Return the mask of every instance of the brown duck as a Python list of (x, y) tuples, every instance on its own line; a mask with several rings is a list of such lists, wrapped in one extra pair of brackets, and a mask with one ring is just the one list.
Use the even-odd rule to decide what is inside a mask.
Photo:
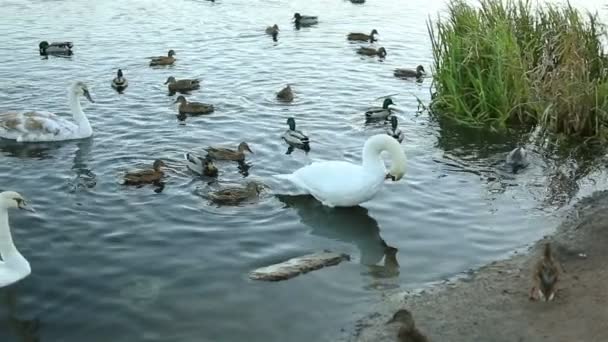
[(124, 177), (124, 185), (133, 185), (154, 184), (158, 184), (162, 178), (164, 174), (161, 168), (165, 166), (163, 161), (159, 159), (155, 160), (151, 169), (135, 170), (136, 171), (127, 172)]
[(536, 264), (533, 271), (533, 282), (534, 284), (530, 292), (530, 299), (535, 300), (540, 300), (549, 301), (553, 300), (556, 292), (556, 286), (559, 279), (559, 269), (557, 263), (554, 259), (550, 243), (546, 243), (543, 250), (543, 254), (540, 260)]
[(281, 101), (288, 102), (289, 102), (293, 101), (294, 97), (293, 91), (289, 85), (287, 85), (287, 86), (277, 93), (277, 99)]
[(354, 41), (368, 41), (372, 43), (377, 40), (375, 37), (378, 33), (377, 29), (373, 29), (369, 35), (362, 33), (349, 33), (347, 36), (347, 40)]
[(245, 160), (245, 151), (252, 153), (254, 152), (250, 148), (246, 142), (241, 142), (238, 146), (236, 150), (226, 148), (222, 148), (210, 147), (206, 149), (209, 158), (217, 160), (226, 160), (239, 161), (241, 162)]
[(367, 47), (360, 47), (357, 51), (357, 53), (361, 55), (372, 56), (377, 56), (381, 58), (382, 58), (386, 57), (387, 53), (385, 48), (381, 47), (378, 49)]
[(257, 199), (264, 186), (264, 185), (252, 181), (247, 183), (245, 187), (227, 187), (223, 189), (209, 193), (209, 198), (214, 202), (218, 204), (226, 204), (235, 205), (247, 200), (252, 200)]
[(172, 65), (175, 61), (175, 51), (173, 50), (169, 50), (167, 56), (163, 56), (151, 57), (150, 66), (155, 66)]
[(178, 108), (179, 114), (184, 115), (182, 114), (198, 115), (209, 114), (214, 112), (214, 105), (197, 102), (188, 102), (184, 96), (180, 95), (175, 101), (174, 103), (180, 103)]
[(386, 324), (390, 324), (395, 323), (400, 325), (397, 335), (397, 341), (402, 342), (429, 342), (429, 339), (424, 335), (416, 328), (414, 320), (412, 314), (408, 310), (404, 309), (399, 309), (393, 316)]
[(170, 93), (181, 92), (187, 92), (192, 90), (196, 90), (200, 88), (200, 81), (197, 79), (186, 79), (176, 80), (174, 76), (169, 76), (164, 84), (167, 85), (168, 89)]

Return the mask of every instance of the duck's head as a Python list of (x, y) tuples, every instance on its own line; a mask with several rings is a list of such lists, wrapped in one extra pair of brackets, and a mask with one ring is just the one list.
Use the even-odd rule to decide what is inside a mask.
[(169, 76), (164, 84), (171, 84), (176, 82), (176, 81), (175, 77), (171, 76), (170, 77)]
[(118, 69), (117, 73), (117, 77), (119, 78), (123, 78), (123, 73), (121, 69)]
[(295, 131), (296, 126), (295, 119), (291, 117), (287, 119), (287, 123), (289, 127), (289, 129), (293, 131), (294, 129)]
[(241, 152), (247, 151), (251, 153), (254, 153), (250, 148), (248, 144), (245, 142), (241, 142), (238, 146), (238, 151)]
[(388, 109), (390, 105), (394, 105), (394, 104), (391, 98), (386, 98), (383, 102), (382, 108), (383, 107), (384, 109)]
[(27, 205), (25, 198), (18, 193), (13, 191), (6, 191), (1, 193), (0, 194), (0, 207), (7, 209), (12, 208), (16, 208), (29, 211), (34, 212), (34, 209)]
[(373, 37), (375, 35), (379, 34), (377, 30), (375, 29), (372, 30), (370, 35)]
[(47, 41), (43, 41), (39, 43), (39, 49), (41, 53), (45, 53), (45, 50), (48, 48), (49, 44)]
[(418, 65), (416, 69), (416, 72), (420, 75), (424, 74), (426, 73), (424, 67), (422, 65)]
[(382, 58), (386, 57), (387, 53), (386, 49), (384, 47), (380, 47), (377, 52), (378, 56)]
[(209, 172), (216, 173), (218, 170), (214, 163), (213, 162), (210, 158), (205, 158), (203, 161), (203, 168)]
[(391, 122), (391, 126), (393, 131), (397, 129), (398, 124), (398, 120), (396, 116), (391, 116), (390, 120)]
[(401, 324), (404, 326), (412, 328), (415, 326), (414, 320), (412, 314), (406, 309), (399, 309), (393, 316), (390, 320), (385, 323), (387, 324), (396, 323), (396, 322)]
[(168, 57), (172, 57), (176, 55), (175, 51), (172, 49), (168, 51)]
[(165, 164), (162, 160), (158, 159), (156, 159), (153, 164), (153, 169), (156, 171), (160, 171), (161, 168), (165, 166)]
[(303, 17), (299, 14), (301, 13), (295, 13), (293, 17), (293, 19), (297, 22)]
[(271, 27), (273, 28), (275, 32), (280, 30), (279, 29), (279, 28), (277, 24), (275, 24)]
[(93, 103), (95, 102), (92, 98), (86, 84), (80, 81), (76, 81), (73, 85), (72, 84), (71, 91), (74, 96), (82, 96), (86, 97), (89, 101)]
[(186, 104), (187, 102), (186, 98), (182, 95), (178, 96), (177, 99), (173, 102), (175, 103)]

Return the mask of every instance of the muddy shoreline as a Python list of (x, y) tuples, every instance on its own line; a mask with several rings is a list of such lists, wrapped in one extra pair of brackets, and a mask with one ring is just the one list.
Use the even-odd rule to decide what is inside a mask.
[[(394, 312), (401, 308), (406, 308), (412, 312), (418, 328), (434, 342), (474, 342), (525, 342), (543, 341), (562, 342), (593, 342), (608, 341), (608, 191), (601, 191), (583, 199), (573, 207), (555, 233), (535, 243), (529, 251), (482, 267), (467, 277), (414, 294), (407, 292), (386, 296), (373, 311), (357, 321), (349, 340), (355, 342), (396, 341), (396, 328), (384, 324)], [(547, 303), (530, 301), (527, 297), (532, 284), (531, 271), (541, 252), (542, 245), (547, 241), (551, 242), (563, 270), (555, 300)]]

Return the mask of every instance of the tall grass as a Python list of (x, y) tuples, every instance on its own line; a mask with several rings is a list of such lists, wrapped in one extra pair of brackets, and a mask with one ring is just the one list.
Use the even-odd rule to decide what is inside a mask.
[(604, 26), (598, 22), (597, 16), (590, 13), (583, 14), (568, 4), (533, 7), (530, 2), (522, 0), (480, 0), (478, 7), (461, 0), (450, 0), (446, 16), (428, 24), (434, 58), (434, 83), (436, 93), (430, 106), (434, 112), (471, 125), (488, 125), (498, 128), (504, 128), (512, 124), (539, 125), (549, 131), (569, 136), (596, 137), (608, 142), (608, 59), (604, 53), (601, 40), (605, 37)]

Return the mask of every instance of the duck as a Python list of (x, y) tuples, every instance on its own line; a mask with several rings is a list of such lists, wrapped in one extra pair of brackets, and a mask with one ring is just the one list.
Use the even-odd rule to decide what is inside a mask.
[(265, 30), (266, 34), (273, 35), (275, 33), (279, 32), (279, 28), (277, 24), (272, 25), (274, 26), (268, 26)]
[(362, 33), (349, 33), (347, 36), (347, 40), (354, 41), (368, 41), (372, 43), (377, 40), (375, 37), (378, 33), (377, 29), (373, 29), (369, 35)]
[(277, 93), (277, 99), (284, 102), (292, 102), (294, 98), (294, 95), (290, 85), (287, 85), (281, 90)]
[(83, 96), (92, 103), (94, 102), (85, 83), (78, 81), (71, 84), (68, 90), (69, 105), (71, 109), (73, 117), (73, 121), (49, 112), (43, 111), (22, 111), (16, 112), (0, 113), (0, 138), (12, 140), (19, 142), (43, 142), (60, 141), (82, 139), (90, 137), (93, 133), (91, 125), (82, 110), (79, 99)]
[(370, 107), (365, 113), (366, 118), (369, 119), (385, 119), (388, 117), (392, 114), (392, 109), (391, 111), (390, 105), (394, 105), (394, 103), (391, 98), (386, 98), (383, 102), (382, 107)]
[(365, 3), (365, 0), (349, 0), (352, 2), (350, 3), (357, 4), (361, 4)]
[(39, 42), (39, 51), (40, 55), (44, 56), (51, 55), (68, 55), (68, 56), (73, 54), (72, 50), (73, 46), (73, 42), (54, 42), (50, 44), (46, 41)]
[(291, 146), (305, 149), (309, 149), (309, 138), (305, 134), (298, 130), (296, 130), (296, 124), (294, 118), (291, 117), (287, 119), (287, 124), (289, 127), (281, 137)]
[(174, 56), (176, 55), (175, 51), (171, 49), (171, 50), (168, 51), (168, 55), (166, 56), (161, 56), (151, 57), (150, 66), (157, 66), (172, 65), (175, 61), (176, 60)]
[[(303, 167), (290, 174), (283, 174), (273, 175), (278, 179), (287, 181), (294, 185), (303, 193), (311, 195), (325, 206), (332, 207), (347, 207), (356, 206), (373, 198), (381, 189), (385, 179), (400, 180), (405, 172), (406, 157), (401, 145), (394, 139), (384, 134), (377, 134), (368, 138), (363, 147), (361, 165), (343, 161), (318, 161)], [(391, 159), (391, 170), (387, 171), (381, 155), (384, 151), (389, 152)]]
[(112, 84), (112, 88), (120, 92), (128, 87), (128, 82), (126, 78), (124, 78), (123, 73), (121, 69), (118, 69), (117, 74), (117, 76), (113, 79)]
[(210, 104), (207, 104), (199, 102), (188, 102), (184, 96), (180, 95), (173, 103), (179, 103), (178, 112), (182, 115), (186, 114), (195, 115), (202, 115), (209, 114), (214, 112), (214, 106)]
[(310, 16), (302, 15), (299, 13), (295, 13), (293, 17), (296, 26), (309, 26), (313, 25), (318, 24), (318, 17), (316, 16)]
[(166, 165), (161, 159), (156, 159), (153, 164), (151, 169), (136, 170), (128, 172), (124, 175), (124, 185), (132, 185), (155, 184), (159, 184), (164, 174), (162, 168)]
[(25, 278), (31, 274), (31, 268), (29, 263), (25, 257), (20, 253), (14, 244), (9, 224), (8, 209), (19, 209), (32, 212), (35, 212), (33, 208), (28, 205), (24, 197), (18, 193), (13, 191), (5, 191), (0, 193), (0, 254), (2, 261), (0, 261), (0, 288), (8, 286), (17, 282)]
[(235, 187), (237, 186), (227, 187), (217, 191), (210, 192), (209, 195), (210, 200), (218, 204), (222, 204), (235, 205), (247, 200), (253, 200), (258, 198), (265, 185), (252, 181), (246, 183), (246, 187)]
[(211, 159), (207, 158), (202, 158), (194, 155), (190, 153), (185, 153), (185, 159), (187, 164), (187, 168), (198, 174), (203, 175), (209, 177), (218, 177), (218, 170)]
[(394, 70), (394, 76), (400, 78), (415, 78), (419, 79), (423, 78), (426, 74), (424, 67), (422, 65), (418, 65), (414, 71), (414, 69), (398, 68)]
[(511, 167), (512, 172), (515, 174), (521, 169), (526, 168), (529, 164), (527, 156), (527, 152), (525, 148), (520, 146), (514, 149), (507, 155), (506, 160), (506, 164)]
[(386, 324), (399, 324), (399, 329), (397, 333), (397, 341), (402, 342), (429, 342), (429, 340), (423, 333), (419, 331), (415, 325), (415, 322), (412, 315), (410, 311), (406, 309), (399, 309), (393, 316)]
[(398, 127), (398, 120), (396, 116), (391, 116), (390, 120), (391, 122), (391, 128), (387, 129), (387, 134), (395, 139), (400, 143), (402, 142), (404, 138), (404, 134)]
[(379, 278), (384, 278), (397, 277), (400, 272), (399, 270), (400, 266), (398, 262), (397, 257), (398, 249), (394, 247), (386, 245), (386, 244), (383, 240), (384, 246), (384, 262), (382, 266), (374, 265), (370, 265), (370, 272), (374, 277)]
[(360, 47), (357, 51), (357, 53), (361, 55), (372, 56), (377, 56), (381, 58), (385, 58), (387, 54), (386, 50), (383, 46), (377, 49), (369, 47)]
[(533, 286), (530, 293), (530, 299), (535, 300), (537, 299), (545, 301), (549, 301), (553, 300), (556, 292), (556, 286), (559, 279), (560, 273), (557, 263), (553, 257), (553, 255), (550, 243), (546, 243), (543, 248), (543, 254), (540, 260), (535, 264), (533, 272)]
[(209, 147), (206, 149), (208, 157), (214, 160), (224, 160), (239, 161), (241, 162), (245, 160), (245, 151), (252, 153), (254, 153), (246, 142), (242, 142), (238, 145), (237, 150), (228, 149), (228, 148)]
[(186, 79), (176, 80), (176, 78), (172, 76), (169, 76), (164, 84), (167, 85), (169, 92), (172, 94), (176, 92), (187, 92), (192, 90), (196, 90), (200, 88), (200, 81), (197, 79)]

